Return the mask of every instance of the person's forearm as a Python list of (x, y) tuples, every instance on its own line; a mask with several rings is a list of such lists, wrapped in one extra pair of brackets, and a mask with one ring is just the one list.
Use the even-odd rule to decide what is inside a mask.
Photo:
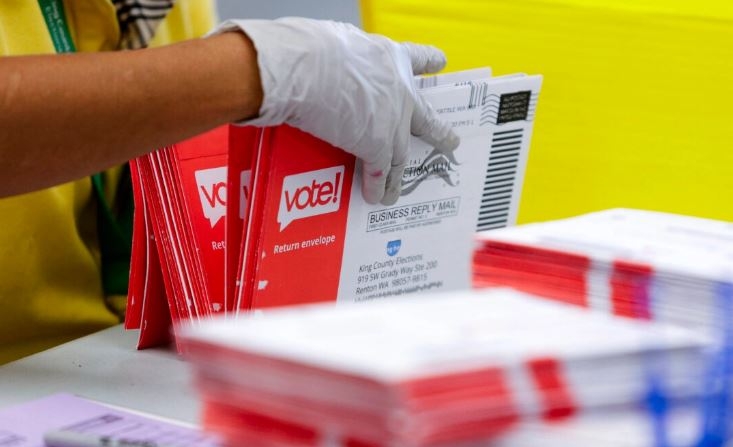
[(125, 52), (0, 58), (0, 197), (32, 191), (86, 176), (168, 144), (173, 143), (227, 122), (256, 116), (262, 101), (262, 92), (254, 49), (248, 39), (240, 33), (228, 33), (162, 48)]

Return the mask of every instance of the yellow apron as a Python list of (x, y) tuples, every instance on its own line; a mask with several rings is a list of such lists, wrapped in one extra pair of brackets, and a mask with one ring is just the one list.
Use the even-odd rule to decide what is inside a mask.
[[(96, 203), (93, 199), (91, 182), (89, 178), (28, 194), (0, 200), (0, 364), (118, 323), (118, 313), (124, 302), (123, 296), (105, 300), (102, 288), (96, 218)], [(5, 0), (0, 3), (0, 55), (45, 54), (54, 53), (54, 45), (37, 1), (23, 0)], [(66, 0), (64, 4), (71, 35), (79, 52), (115, 50), (119, 37), (119, 29), (113, 4), (107, 0)], [(157, 32), (152, 45), (162, 45), (172, 41), (200, 36), (212, 27), (215, 17), (211, 0), (179, 0)], [(110, 200), (114, 199), (114, 187), (107, 191)], [(55, 160), (43, 160), (51, 164)]]

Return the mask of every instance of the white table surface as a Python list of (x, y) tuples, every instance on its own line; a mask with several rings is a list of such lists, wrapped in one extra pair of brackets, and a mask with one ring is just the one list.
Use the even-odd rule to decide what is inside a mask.
[(69, 392), (95, 400), (186, 422), (197, 423), (199, 406), (196, 394), (190, 383), (190, 375), (187, 364), (171, 351), (156, 349), (140, 351), (135, 350), (138, 331), (126, 331), (120, 326), (116, 326), (0, 367), (0, 408), (59, 392)]
[[(121, 326), (117, 326), (0, 367), (0, 408), (59, 392), (69, 392), (91, 399), (189, 423), (198, 423), (199, 402), (190, 382), (190, 372), (187, 364), (171, 351), (158, 349), (136, 351), (137, 331), (124, 331)], [(491, 443), (491, 447), (512, 447), (530, 445), (541, 445), (549, 447), (647, 447), (653, 444), (649, 422), (644, 416), (627, 412), (615, 413), (585, 413), (562, 424), (542, 424), (532, 423)], [(674, 419), (672, 439), (692, 439), (698, 431), (696, 415), (683, 412)], [(692, 445), (691, 441), (674, 445)]]

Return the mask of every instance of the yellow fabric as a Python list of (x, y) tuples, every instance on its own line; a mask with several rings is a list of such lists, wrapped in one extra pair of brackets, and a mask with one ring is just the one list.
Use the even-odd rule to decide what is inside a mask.
[(610, 207), (627, 206), (733, 220), (733, 206), (728, 205), (733, 194), (733, 128), (730, 124), (733, 84), (733, 2), (726, 0), (468, 0), (426, 2), (422, 0), (361, 0), (365, 28), (397, 39), (431, 43), (446, 50), (451, 70), (491, 64), (498, 75), (516, 71), (545, 74), (519, 217), (521, 222), (552, 219)]
[(215, 10), (212, 6), (211, 0), (203, 1), (196, 0), (182, 1), (179, 0), (174, 8), (169, 14), (164, 22), (160, 25), (150, 46), (159, 46), (167, 43), (184, 40), (194, 36), (201, 36), (208, 32), (217, 21)]
[[(107, 308), (102, 292), (96, 229), (96, 212), (90, 179), (78, 181), (33, 193), (0, 200), (0, 331), (0, 364), (119, 322), (114, 313)], [(0, 56), (53, 53), (54, 49), (37, 2), (33, 0), (2, 0), (0, 4)], [(111, 50), (116, 48), (119, 32), (114, 8), (109, 0), (64, 0), (73, 38), (79, 51)], [(200, 36), (213, 25), (213, 5), (211, 0), (178, 0), (178, 4), (166, 19), (155, 44), (162, 45), (171, 41)]]

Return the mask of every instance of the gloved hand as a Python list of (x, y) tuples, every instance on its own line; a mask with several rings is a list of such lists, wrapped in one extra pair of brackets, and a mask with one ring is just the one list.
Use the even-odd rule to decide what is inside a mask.
[(257, 20), (239, 20), (223, 22), (213, 33), (241, 30), (250, 38), (256, 49), (264, 97), (259, 116), (242, 124), (266, 126), (286, 123), (312, 134), (355, 155), (363, 161), (363, 195), (367, 202), (389, 205), (396, 202), (400, 195), (402, 175), (408, 159), (408, 141), (410, 132), (440, 150), (452, 151), (459, 145), (459, 139), (449, 126), (440, 120), (432, 108), (415, 90), (413, 78), (414, 74), (431, 73), (441, 70), (446, 62), (444, 54), (434, 47), (395, 42), (381, 36), (368, 34), (349, 24), (298, 18), (285, 18), (273, 21)]

